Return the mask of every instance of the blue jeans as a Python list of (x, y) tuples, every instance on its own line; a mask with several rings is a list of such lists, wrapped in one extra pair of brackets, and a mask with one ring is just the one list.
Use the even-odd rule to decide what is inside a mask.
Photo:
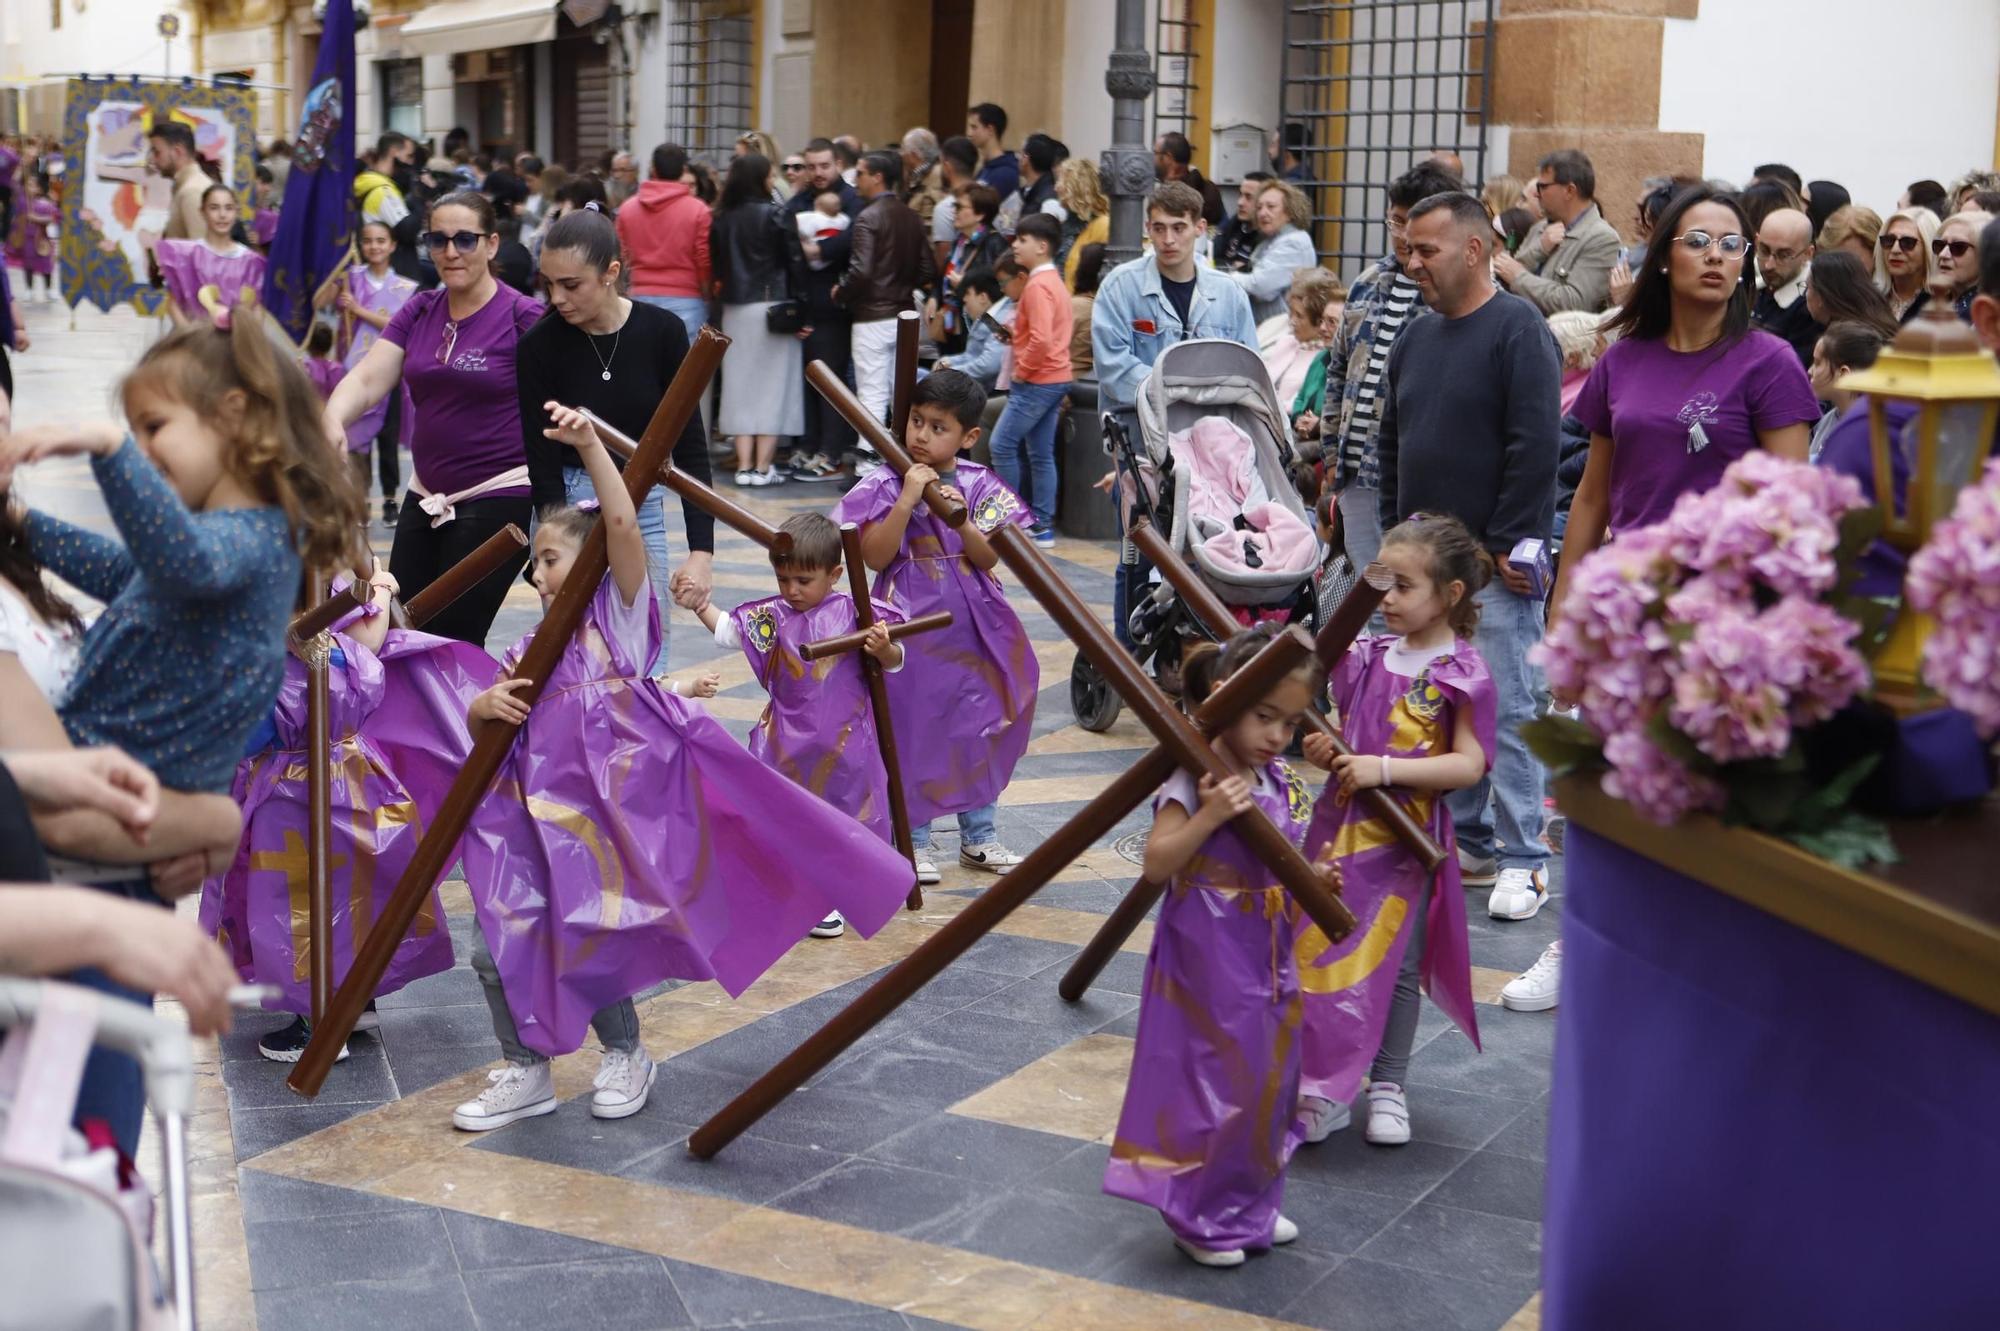
[(1447, 796), (1459, 846), (1470, 855), (1497, 859), (1499, 867), (1535, 870), (1544, 866), (1547, 854), (1543, 843), (1545, 770), (1521, 737), (1520, 726), (1537, 716), (1545, 689), (1542, 671), (1528, 662), (1527, 653), (1543, 634), (1544, 611), (1541, 599), (1516, 595), (1496, 577), (1476, 598), (1482, 611), (1474, 642), (1486, 663), (1497, 691), (1497, 751), (1491, 772), (1477, 784)]
[(708, 315), (708, 301), (697, 296), (635, 295), (633, 299), (665, 310), (675, 315), (682, 322), (691, 344)]
[[(1379, 490), (1351, 484), (1340, 492), (1338, 502), (1343, 547), (1357, 575), (1378, 558), (1384, 537), (1379, 507)], [(1371, 615), (1367, 628), (1369, 632), (1386, 633), (1386, 625), (1379, 608)]]
[[(79, 1086), (73, 1121), (79, 1125), (87, 1118), (100, 1118), (107, 1122), (123, 1154), (137, 1158), (147, 1098), (141, 1066), (132, 1056), (95, 1044), (87, 1055)], [(86, 968), (61, 977), (68, 982), (149, 1008), (153, 1007), (154, 994), (125, 986), (96, 968)], [(145, 880), (134, 879), (90, 885), (93, 889), (166, 909)]]
[[(653, 594), (660, 609), (662, 642), (659, 662), (647, 669), (663, 668), (666, 662), (672, 603), (669, 581), (672, 573), (667, 545), (663, 498), (656, 488), (638, 509), (638, 525), (647, 550), (648, 573)], [(565, 499), (571, 504), (598, 498), (588, 473), (583, 467), (565, 467), (563, 472)]]
[[(956, 815), (962, 846), (989, 844), (997, 840), (996, 822), (997, 803), (961, 812)], [(932, 845), (932, 824), (927, 823), (912, 828), (912, 840), (914, 848), (927, 849)]]
[[(473, 968), (480, 981), (496, 1035), (506, 1060), (521, 1067), (548, 1062), (547, 1056), (531, 1050), (521, 1043), (517, 1025), (506, 999), (499, 974), (483, 931), (474, 929)], [(628, 996), (601, 1009), (590, 1018), (592, 1027), (606, 1051), (633, 1052), (641, 1048), (641, 1031), (634, 1000)]]
[[(1007, 399), (990, 444), (993, 467), (1016, 493), (1029, 498), (1038, 527), (1053, 526), (1058, 480), (1055, 458), (1055, 438), (1063, 404), (1072, 386), (1068, 382), (1045, 384), (1016, 381), (1009, 386)], [(1032, 492), (1023, 489), (1023, 453), (1025, 449), (1028, 478)]]

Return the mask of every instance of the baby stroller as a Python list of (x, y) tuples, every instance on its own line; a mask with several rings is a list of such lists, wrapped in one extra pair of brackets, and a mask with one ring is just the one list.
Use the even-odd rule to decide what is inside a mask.
[[(1226, 339), (1195, 339), (1176, 344), (1160, 354), (1136, 402), (1140, 439), (1134, 440), (1113, 415), (1103, 418), (1106, 447), (1119, 461), (1121, 522), (1128, 529), (1135, 516), (1149, 521), (1224, 603), (1256, 620), (1310, 618), (1310, 583), (1322, 553), (1309, 512), (1291, 478), (1292, 451), (1286, 419), (1261, 358), (1254, 349)], [(1135, 655), (1170, 695), (1178, 692), (1178, 667), (1184, 643), (1209, 636), (1165, 581), (1157, 581), (1128, 607), (1128, 627)], [(1122, 701), (1096, 668), (1079, 653), (1071, 672), (1071, 706), (1078, 723), (1089, 731), (1105, 731), (1116, 721)]]
[[(69, 984), (0, 977), (0, 1028), (9, 1032), (0, 1052), (0, 1292), (0, 1329), (7, 1331), (126, 1331), (191, 1331), (195, 1324), (185, 1126), (193, 1095), (192, 1049), (186, 1028), (141, 1006)], [(169, 1279), (161, 1283), (149, 1253), (152, 1200), (142, 1181), (120, 1178), (121, 1165), (114, 1147), (92, 1147), (69, 1126), (83, 1060), (93, 1042), (127, 1053), (142, 1063), (149, 1100), (162, 1125)]]

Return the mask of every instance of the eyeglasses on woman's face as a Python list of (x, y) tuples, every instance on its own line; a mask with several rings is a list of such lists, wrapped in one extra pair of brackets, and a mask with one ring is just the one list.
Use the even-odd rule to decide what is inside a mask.
[(1973, 242), (1957, 239), (1936, 238), (1931, 243), (1932, 253), (1942, 258), (1948, 251), (1953, 260), (1963, 258), (1977, 247)]
[(1705, 254), (1712, 248), (1717, 249), (1724, 257), (1739, 258), (1745, 254), (1749, 244), (1745, 237), (1736, 233), (1726, 233), (1718, 236), (1701, 229), (1692, 229), (1673, 238), (1675, 244), (1694, 254)]
[(488, 233), (472, 231), (445, 232), (441, 231), (430, 231), (422, 237), (427, 248), (434, 253), (442, 252), (449, 247), (462, 254), (471, 252)]
[(1919, 236), (1907, 234), (1889, 234), (1885, 233), (1879, 239), (1878, 243), (1885, 253), (1899, 249), (1905, 253), (1913, 253), (1918, 250), (1922, 242)]

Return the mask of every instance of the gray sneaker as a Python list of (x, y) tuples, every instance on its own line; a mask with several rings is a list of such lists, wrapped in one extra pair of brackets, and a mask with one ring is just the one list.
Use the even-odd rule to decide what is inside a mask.
[(1461, 847), (1457, 852), (1462, 884), (1465, 888), (1492, 887), (1498, 880), (1498, 868), (1496, 859), (1472, 854)]

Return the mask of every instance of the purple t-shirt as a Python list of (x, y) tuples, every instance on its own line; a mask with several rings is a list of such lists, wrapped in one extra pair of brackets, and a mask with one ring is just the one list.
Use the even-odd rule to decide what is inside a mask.
[[(1614, 533), (1663, 521), (1680, 495), (1712, 488), (1730, 463), (1759, 446), (1757, 431), (1816, 422), (1821, 413), (1806, 375), (1790, 345), (1772, 334), (1753, 330), (1726, 347), (1687, 353), (1673, 351), (1663, 339), (1631, 339), (1615, 342), (1595, 364), (1571, 411), (1592, 434), (1610, 436), (1615, 446), (1610, 484), (1609, 529)], [(1696, 425), (1707, 444), (1696, 448)]]
[[(448, 333), (449, 309), (445, 290), (436, 289), (415, 294), (392, 318), (380, 337), (404, 350), (403, 382), (411, 394), (420, 426), (411, 444), (415, 473), (434, 494), (457, 493), (526, 463), (520, 423), (515, 374), (516, 343), (542, 317), (544, 306), (501, 283), (492, 298), (476, 312), (456, 324), (455, 336)], [(483, 497), (529, 494), (526, 482)]]

